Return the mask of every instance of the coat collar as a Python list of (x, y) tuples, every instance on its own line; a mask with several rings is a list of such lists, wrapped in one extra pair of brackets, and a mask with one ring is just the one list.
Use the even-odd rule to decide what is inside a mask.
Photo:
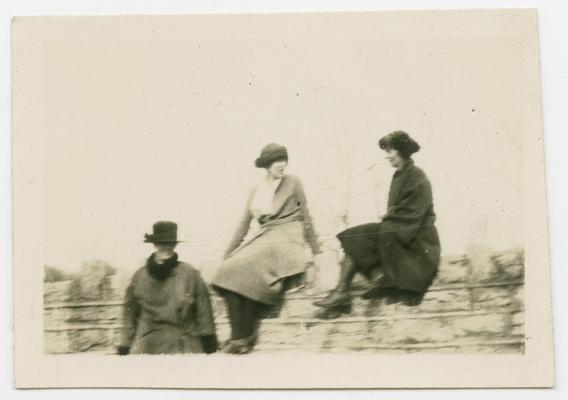
[(399, 171), (398, 168), (395, 172), (394, 176), (398, 176), (397, 177), (409, 171), (410, 167), (414, 165), (414, 161), (411, 159), (409, 159), (405, 161), (401, 169)]

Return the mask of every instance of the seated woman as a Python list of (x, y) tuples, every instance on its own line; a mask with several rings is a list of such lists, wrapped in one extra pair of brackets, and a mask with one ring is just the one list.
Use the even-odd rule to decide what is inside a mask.
[[(260, 156), (255, 163), (256, 167), (266, 169), (266, 177), (251, 191), (245, 211), (234, 237), (225, 253), (225, 259), (212, 280), (212, 285), (225, 299), (231, 326), (231, 339), (227, 341), (221, 350), (226, 353), (243, 354), (250, 352), (255, 345), (257, 328), (260, 316), (259, 311), (266, 306), (277, 306), (283, 299), (283, 292), (290, 281), (296, 280), (305, 270), (308, 260), (303, 246), (306, 239), (314, 254), (320, 253), (320, 248), (307, 206), (307, 202), (302, 185), (298, 178), (285, 173), (288, 161), (288, 154), (285, 147), (275, 144), (269, 144), (263, 148)], [(250, 225), (253, 219), (259, 222), (260, 228), (245, 241), (245, 236), (249, 233)]]
[(139, 269), (134, 275), (126, 291), (123, 315), (122, 339), (117, 353), (121, 355), (132, 354), (172, 354), (195, 353), (214, 353), (217, 349), (217, 342), (211, 305), (208, 290), (198, 271), (188, 264), (178, 261), (178, 257), (174, 250), (177, 244), (177, 226), (174, 222), (161, 221), (153, 224), (153, 234), (145, 234), (145, 242), (153, 243), (156, 250), (148, 259), (145, 266)]
[(315, 306), (324, 307), (316, 316), (326, 319), (336, 318), (342, 314), (350, 312), (351, 307), (350, 284), (355, 274), (359, 272), (372, 281), (373, 285), (362, 297), (367, 299), (375, 297), (386, 297), (388, 302), (401, 302), (410, 306), (418, 305), (437, 273), (440, 256), (440, 244), (435, 222), (431, 185), (423, 171), (414, 164), (411, 155), (419, 150), (420, 146), (405, 132), (395, 131), (380, 139), (379, 147), (387, 152), (386, 157), (396, 170), (392, 180), (388, 197), (387, 212), (380, 222), (364, 224), (347, 229), (337, 235), (346, 256), (342, 262), (339, 281), (335, 289), (324, 299), (314, 302)]

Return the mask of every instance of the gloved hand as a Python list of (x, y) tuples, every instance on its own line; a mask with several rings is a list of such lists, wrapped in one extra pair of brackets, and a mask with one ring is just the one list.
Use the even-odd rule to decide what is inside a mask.
[(216, 353), (219, 348), (218, 340), (217, 339), (216, 335), (207, 335), (205, 336), (200, 336), (199, 338), (201, 342), (203, 350), (206, 354)]

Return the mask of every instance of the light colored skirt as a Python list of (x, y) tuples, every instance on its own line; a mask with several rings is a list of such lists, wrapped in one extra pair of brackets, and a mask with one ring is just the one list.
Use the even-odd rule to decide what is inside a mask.
[(212, 280), (213, 288), (220, 288), (235, 292), (253, 300), (270, 305), (277, 305), (282, 301), (283, 291), (283, 279), (299, 274), (304, 272), (309, 259), (304, 244), (303, 224), (299, 220), (271, 226), (261, 234), (237, 248), (221, 265)]

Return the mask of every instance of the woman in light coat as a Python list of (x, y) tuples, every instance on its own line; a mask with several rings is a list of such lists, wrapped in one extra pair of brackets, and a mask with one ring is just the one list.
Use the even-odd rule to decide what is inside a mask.
[[(231, 326), (231, 339), (223, 346), (222, 351), (229, 353), (242, 354), (250, 352), (253, 348), (257, 338), (256, 334), (260, 317), (259, 313), (263, 306), (276, 306), (283, 300), (283, 291), (290, 282), (304, 273), (308, 260), (304, 247), (306, 241), (315, 256), (320, 253), (320, 247), (308, 209), (306, 197), (300, 180), (294, 176), (285, 174), (288, 161), (288, 154), (285, 147), (272, 143), (263, 148), (260, 156), (255, 163), (256, 167), (266, 169), (266, 176), (251, 192), (241, 220), (234, 236), (225, 253), (225, 259), (212, 280), (212, 285), (225, 299)], [(257, 221), (261, 228), (245, 241), (253, 219)]]

